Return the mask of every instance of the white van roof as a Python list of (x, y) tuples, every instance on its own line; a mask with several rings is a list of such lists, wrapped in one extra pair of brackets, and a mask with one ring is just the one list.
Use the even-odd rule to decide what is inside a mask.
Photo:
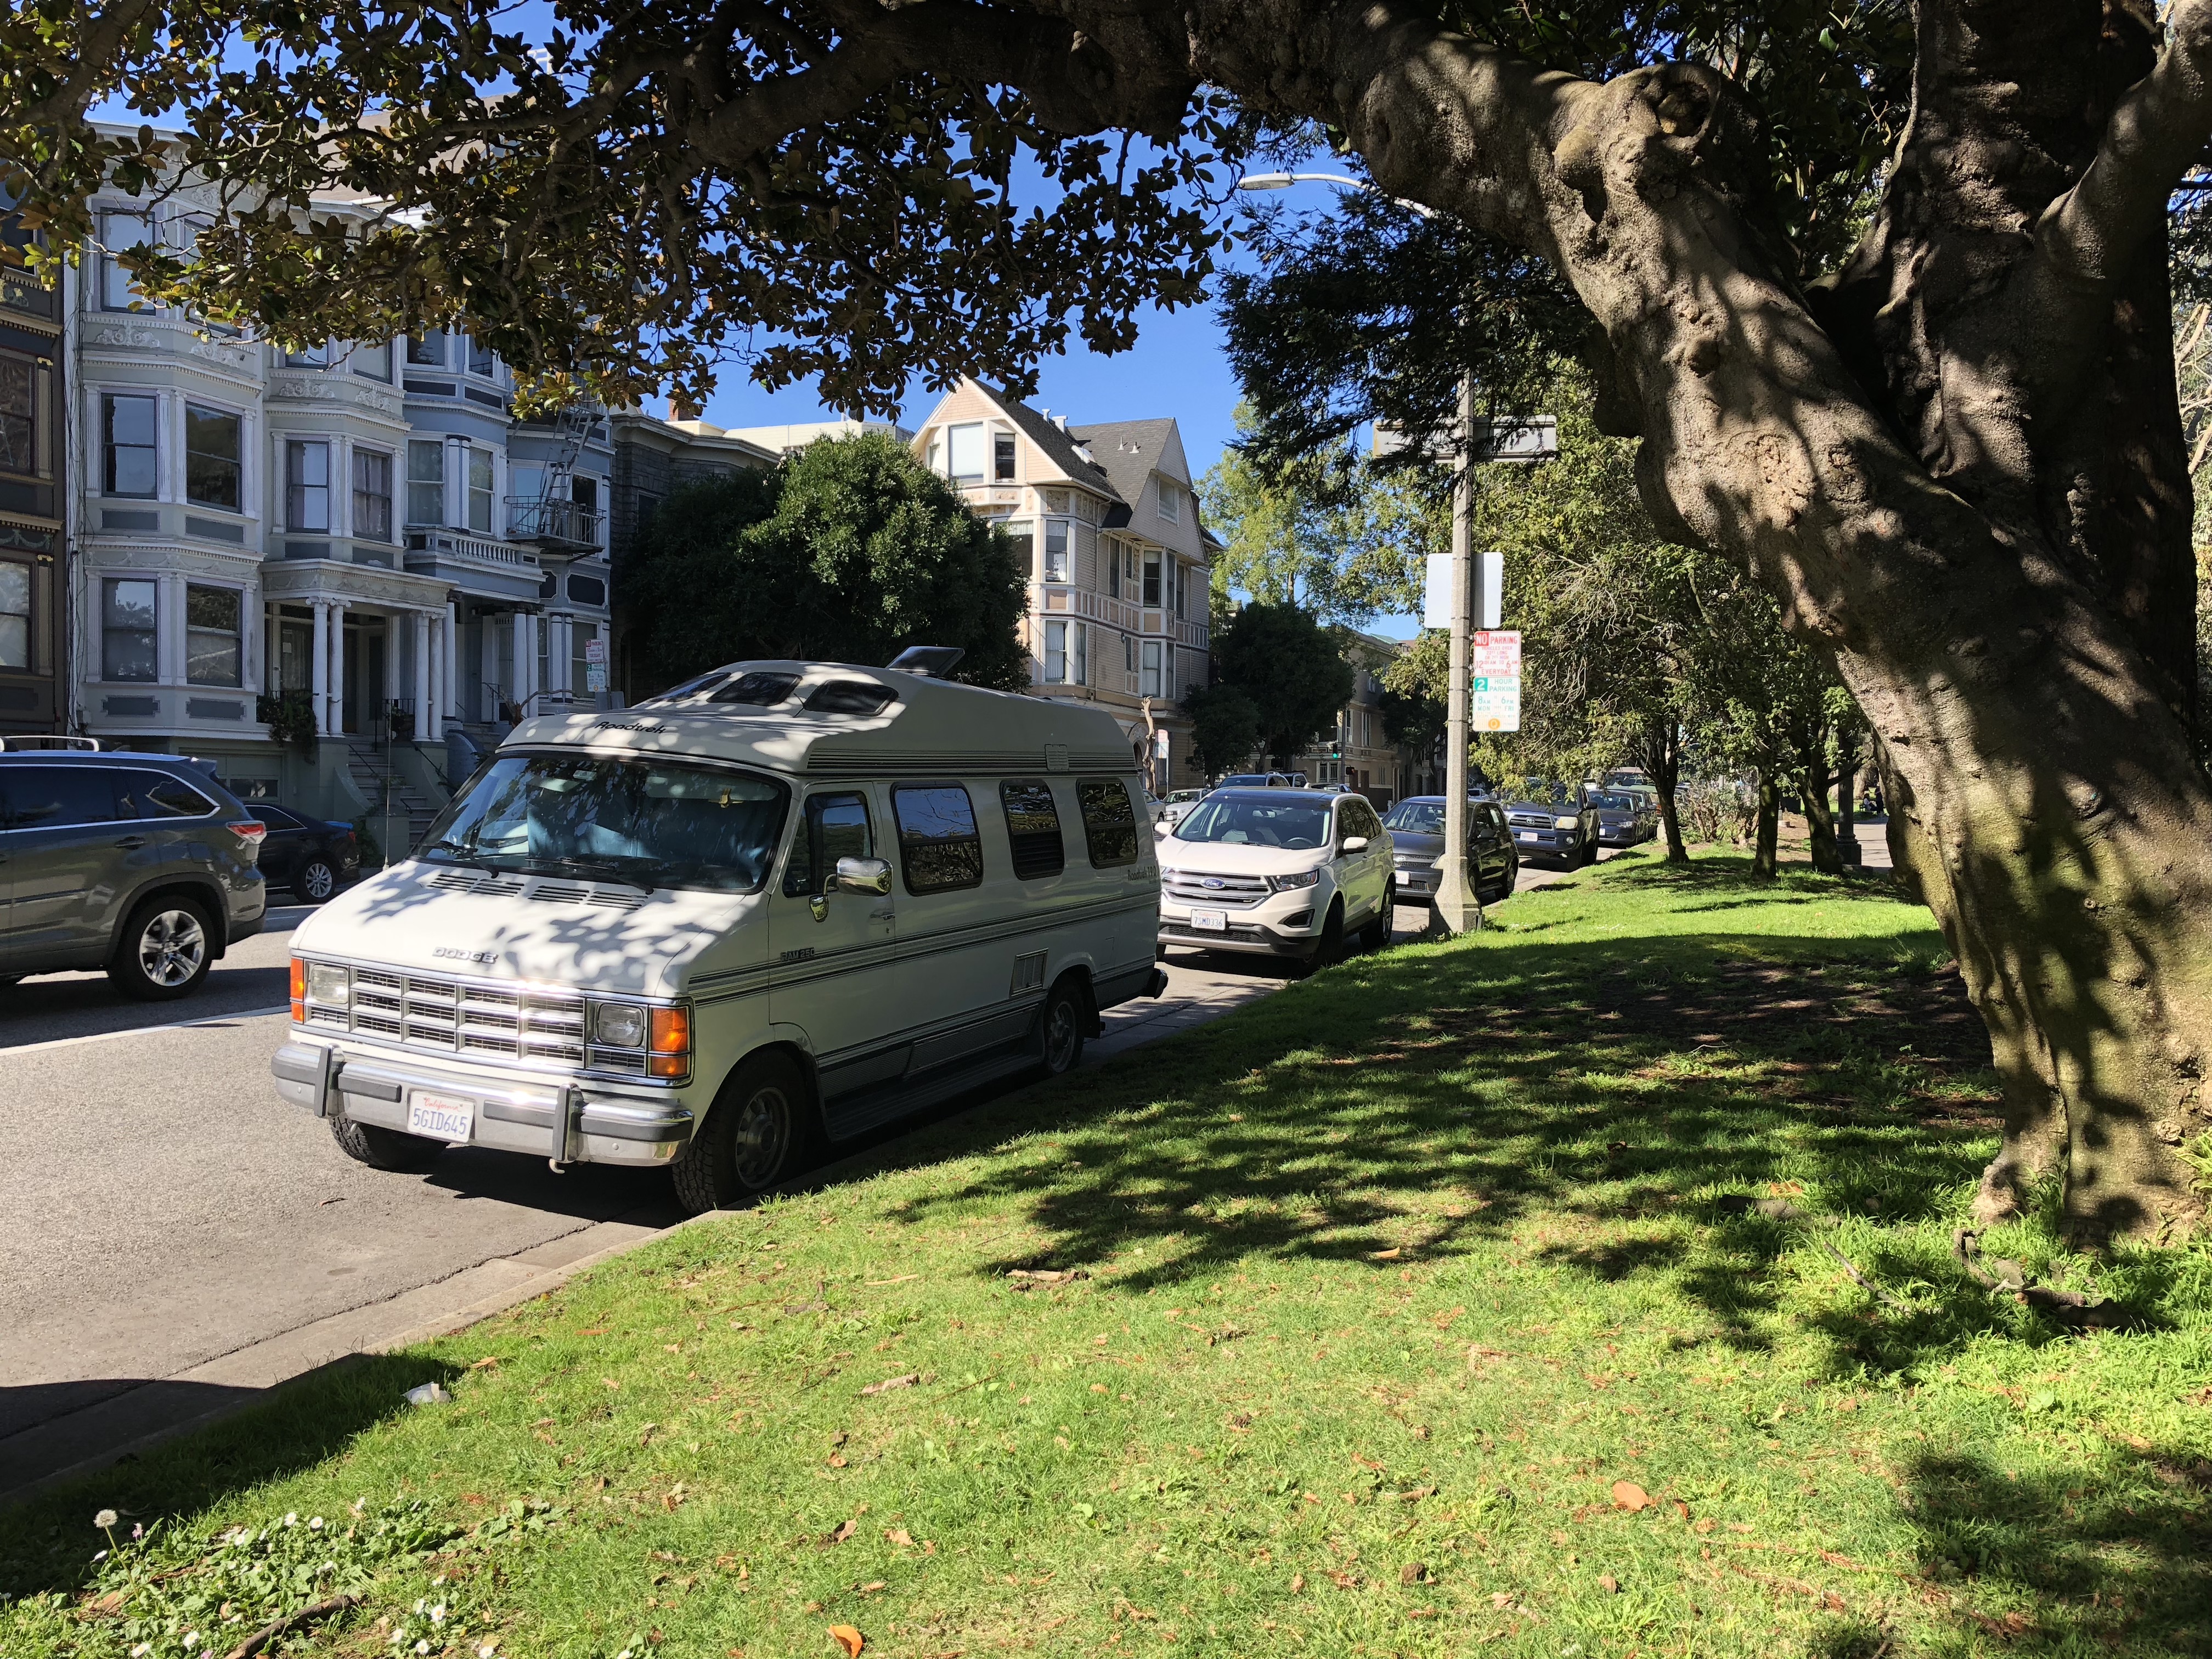
[[(501, 748), (552, 745), (722, 759), (791, 775), (855, 777), (1139, 772), (1136, 754), (1118, 722), (1100, 708), (984, 689), (889, 669), (818, 661), (767, 660), (735, 663), (621, 712), (538, 716), (517, 726)], [(889, 698), (876, 712), (845, 713), (806, 702), (866, 706), (885, 692)], [(775, 702), (729, 701), (741, 690), (757, 697), (775, 693), (783, 676), (792, 684)]]

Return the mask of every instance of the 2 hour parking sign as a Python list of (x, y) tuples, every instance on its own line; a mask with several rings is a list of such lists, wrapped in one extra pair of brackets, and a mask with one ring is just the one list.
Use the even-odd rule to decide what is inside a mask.
[(1470, 662), (1471, 723), (1474, 732), (1518, 732), (1521, 723), (1521, 664), (1522, 636), (1519, 630), (1478, 630), (1472, 637)]

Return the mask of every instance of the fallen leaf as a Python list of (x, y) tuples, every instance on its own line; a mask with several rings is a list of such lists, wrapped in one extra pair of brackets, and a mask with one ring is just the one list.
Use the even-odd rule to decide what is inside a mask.
[(1103, 1394), (1109, 1392), (1107, 1386), (1102, 1383), (1092, 1383), (1091, 1387), (1091, 1391)]
[(1089, 1273), (1084, 1270), (1034, 1270), (1016, 1268), (1008, 1271), (1006, 1277), (1013, 1280), (1049, 1285), (1062, 1284), (1089, 1278)]
[(473, 1364), (471, 1369), (485, 1369), (497, 1366), (501, 1362), (497, 1356), (486, 1356)]
[(1690, 1509), (1686, 1502), (1678, 1498), (1669, 1500), (1678, 1512), (1679, 1518), (1686, 1522), (1689, 1521), (1691, 1517)]
[(865, 1638), (857, 1628), (846, 1625), (836, 1625), (830, 1627), (829, 1633), (843, 1649), (848, 1659), (857, 1659), (865, 1644)]
[(1820, 1551), (1820, 1555), (1822, 1560), (1831, 1565), (1855, 1571), (1862, 1571), (1867, 1570), (1847, 1556), (1834, 1552)]
[(886, 1540), (901, 1547), (912, 1547), (914, 1540), (909, 1532), (902, 1528), (894, 1528), (886, 1530), (884, 1534)]
[(1653, 1501), (1644, 1489), (1632, 1481), (1623, 1480), (1614, 1482), (1610, 1491), (1614, 1507), (1632, 1511), (1639, 1511), (1650, 1505)]
[(842, 1454), (834, 1454), (826, 1460), (827, 1467), (837, 1469), (847, 1468), (848, 1461)]
[(887, 1581), (872, 1581), (858, 1585), (858, 1593), (864, 1595), (873, 1594), (887, 1588)]
[(1510, 1592), (1492, 1592), (1490, 1598), (1494, 1609), (1504, 1610), (1511, 1605), (1514, 1598)]
[(1426, 1486), (1398, 1492), (1395, 1495), (1400, 1502), (1417, 1502), (1434, 1495), (1437, 1489), (1434, 1486)]
[(1303, 1574), (1294, 1574), (1291, 1581), (1291, 1589), (1293, 1594), (1302, 1593), (1305, 1587), (1306, 1582)]
[(1709, 1534), (1714, 1530), (1717, 1523), (1711, 1516), (1700, 1518), (1694, 1522), (1693, 1530), (1699, 1534)]
[(908, 1373), (866, 1386), (860, 1392), (862, 1396), (876, 1395), (890, 1391), (915, 1386), (919, 1381), (919, 1373)]
[(883, 1287), (909, 1281), (921, 1277), (920, 1273), (910, 1273), (880, 1281), (867, 1281), (869, 1287)]
[(607, 1334), (610, 1328), (594, 1328), (578, 1330), (575, 1334), (580, 1336), (593, 1336)]
[(617, 1380), (611, 1377), (602, 1377), (603, 1385), (610, 1389), (619, 1390), (622, 1385)]
[(857, 1519), (848, 1518), (829, 1535), (829, 1541), (834, 1544), (841, 1544), (854, 1536), (858, 1529)]
[(1619, 1593), (1620, 1586), (1618, 1580), (1611, 1574), (1601, 1575), (1598, 1580), (1599, 1588), (1605, 1593), (1610, 1595)]
[(1401, 1258), (1402, 1251), (1401, 1247), (1393, 1247), (1389, 1249), (1369, 1253), (1368, 1259), (1376, 1261), (1395, 1261)]
[(1421, 1583), (1426, 1578), (1427, 1570), (1425, 1563), (1416, 1561), (1405, 1564), (1401, 1568), (1400, 1577), (1401, 1585), (1412, 1586)]

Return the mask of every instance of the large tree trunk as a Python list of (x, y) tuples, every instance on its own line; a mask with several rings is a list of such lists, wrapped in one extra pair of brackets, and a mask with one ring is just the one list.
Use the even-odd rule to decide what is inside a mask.
[(1681, 831), (1676, 793), (1680, 782), (1681, 754), (1679, 726), (1670, 719), (1655, 719), (1646, 726), (1639, 741), (1633, 745), (1633, 757), (1649, 777), (1658, 799), (1658, 813), (1667, 848), (1667, 861), (1675, 864), (1687, 864), (1688, 855)]
[[(1787, 627), (1834, 666), (1887, 752), (1893, 812), (1910, 817), (1918, 878), (1987, 1019), (2011, 1100), (2041, 1066), (2065, 1109), (2067, 1213), (2078, 1237), (2153, 1233), (2201, 1217), (2203, 1200), (2175, 1146), (2211, 1122), (2199, 1079), (2212, 1054), (2212, 792), (2195, 760), (2176, 658), (2192, 600), (2172, 567), (2188, 507), (2159, 294), (2164, 197), (2212, 131), (2212, 0), (2179, 0), (2168, 20), (2176, 41), (2149, 76), (2151, 0), (1921, 0), (1915, 106), (1882, 212), (1855, 261), (1813, 304), (1766, 210), (1756, 118), (1731, 83), (1700, 64), (1669, 63), (1597, 85), (1538, 71), (1380, 4), (1344, 12), (1304, 82), (1268, 49), (1218, 53), (1223, 80), (1337, 118), (1384, 188), (1460, 212), (1554, 261), (1599, 322), (1593, 349), (1601, 425), (1643, 440), (1638, 473), (1647, 506), (1670, 536), (1732, 553), (1780, 603)], [(2050, 1115), (2021, 1111), (1990, 1180), (2007, 1188), (2039, 1157)], [(2118, 410), (2127, 423), (2100, 436), (2096, 421)]]
[(1841, 876), (1844, 869), (1829, 796), (1832, 776), (1824, 747), (1806, 751), (1801, 770), (1802, 795), (1808, 830), (1810, 860), (1815, 871), (1824, 873)]

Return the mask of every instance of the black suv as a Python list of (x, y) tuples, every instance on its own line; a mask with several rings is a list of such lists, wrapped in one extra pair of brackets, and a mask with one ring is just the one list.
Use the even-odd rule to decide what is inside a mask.
[(265, 885), (256, 862), (264, 825), (199, 767), (173, 756), (36, 750), (0, 754), (0, 983), (31, 974), (103, 967), (123, 992), (148, 1000), (180, 997), (196, 989), (229, 944), (260, 931), (265, 908)]
[(323, 903), (359, 873), (361, 857), (359, 840), (352, 824), (308, 817), (270, 801), (258, 799), (246, 804), (251, 813), (261, 819), (268, 833), (259, 850), (258, 865), (270, 885), (289, 887), (295, 898), (305, 903)]

